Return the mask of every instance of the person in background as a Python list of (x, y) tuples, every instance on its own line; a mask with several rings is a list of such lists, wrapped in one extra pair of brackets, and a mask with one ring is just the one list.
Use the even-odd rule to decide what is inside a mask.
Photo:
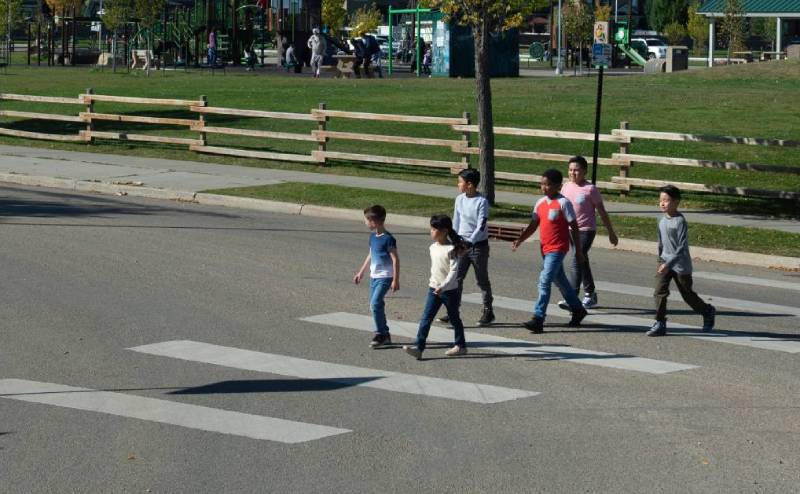
[(311, 64), (312, 73), (314, 78), (319, 78), (324, 55), (327, 49), (327, 43), (324, 37), (320, 34), (320, 30), (314, 27), (312, 36), (308, 40), (307, 45), (311, 52)]

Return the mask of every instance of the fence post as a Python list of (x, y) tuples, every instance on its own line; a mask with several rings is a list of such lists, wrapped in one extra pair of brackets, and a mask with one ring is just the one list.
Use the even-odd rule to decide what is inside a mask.
[[(471, 146), (471, 134), (468, 130), (462, 133), (462, 147), (466, 149)], [(462, 156), (461, 161), (466, 168), (470, 168), (470, 154), (465, 150)], [(469, 112), (463, 112), (462, 115), (467, 125), (471, 125), (471, 116)]]
[[(620, 177), (627, 178), (629, 174), (629, 168), (633, 163), (626, 161), (620, 166), (619, 175)], [(632, 141), (632, 139), (630, 143), (625, 142), (620, 144), (619, 150), (619, 154), (629, 154)], [(625, 121), (620, 121), (620, 130), (624, 131), (629, 129), (629, 122)], [(629, 188), (620, 192), (621, 197), (627, 196), (632, 186), (628, 185)]]
[[(320, 138), (318, 136), (318, 163), (322, 166), (326, 166), (326, 159), (325, 154), (327, 147), (327, 142), (328, 138), (324, 137)], [(323, 118), (317, 120), (318, 124), (318, 129), (317, 129), (320, 133), (324, 133), (326, 131), (328, 118), (327, 116), (323, 116)], [(320, 111), (326, 109), (326, 103), (319, 103), (318, 107)]]
[(86, 102), (86, 109), (85, 111), (88, 115), (86, 122), (86, 140), (87, 144), (92, 144), (92, 137), (93, 123), (91, 115), (93, 109), (94, 103), (90, 96), (94, 93), (92, 88), (86, 88), (86, 94), (90, 98), (85, 98)]
[[(205, 118), (204, 113), (200, 112), (198, 115), (199, 127), (201, 129), (200, 135), (200, 139), (202, 143), (202, 147), (207, 145), (207, 136), (206, 132), (202, 131), (205, 127)], [(200, 98), (203, 107), (207, 106), (207, 95), (201, 95)]]

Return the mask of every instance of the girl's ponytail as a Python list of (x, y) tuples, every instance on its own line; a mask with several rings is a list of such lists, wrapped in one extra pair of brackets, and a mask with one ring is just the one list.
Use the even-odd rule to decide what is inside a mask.
[(437, 230), (446, 230), (448, 240), (454, 247), (450, 253), (451, 258), (463, 256), (466, 252), (467, 248), (465, 241), (461, 238), (453, 228), (452, 221), (450, 217), (446, 215), (433, 215), (430, 220), (430, 226)]

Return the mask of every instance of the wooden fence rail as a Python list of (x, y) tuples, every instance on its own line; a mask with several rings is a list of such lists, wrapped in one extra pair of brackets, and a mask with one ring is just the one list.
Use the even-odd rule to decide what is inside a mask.
[(612, 153), (612, 159), (620, 164), (620, 176), (611, 178), (613, 182), (624, 185), (653, 189), (672, 184), (688, 190), (713, 194), (768, 198), (800, 199), (799, 192), (731, 186), (720, 184), (679, 183), (675, 181), (635, 178), (629, 176), (629, 170), (637, 163), (644, 163), (671, 166), (694, 167), (794, 174), (800, 174), (800, 167), (780, 165), (744, 163), (731, 161), (655, 156), (630, 153), (634, 140), (649, 140), (672, 141), (777, 147), (800, 147), (800, 141), (779, 139), (697, 135), (685, 133), (643, 131), (630, 129), (625, 121), (620, 129), (611, 130), (613, 136), (628, 139), (628, 143), (622, 146), (619, 153)]
[[(337, 160), (419, 167), (448, 169), (454, 174), (470, 166), (470, 156), (480, 155), (480, 148), (471, 144), (479, 134), (479, 127), (471, 123), (469, 113), (463, 113), (461, 117), (446, 117), (382, 114), (328, 109), (323, 103), (306, 113), (298, 113), (230, 108), (209, 106), (205, 95), (196, 100), (97, 95), (90, 88), (87, 93), (71, 98), (0, 93), (0, 100), (83, 106), (85, 110), (73, 115), (0, 109), (0, 117), (86, 124), (77, 134), (61, 134), (25, 131), (0, 127), (0, 135), (33, 139), (91, 143), (94, 138), (159, 143), (186, 146), (192, 151), (209, 154), (284, 161), (324, 164)], [(800, 167), (780, 165), (744, 163), (722, 160), (667, 157), (632, 153), (634, 142), (640, 140), (654, 140), (776, 147), (800, 147), (800, 140), (699, 135), (673, 132), (658, 132), (630, 129), (627, 122), (622, 122), (620, 128), (599, 136), (600, 142), (619, 144), (619, 151), (598, 159), (598, 165), (619, 167), (619, 175), (597, 183), (598, 187), (628, 193), (633, 187), (656, 188), (672, 183), (688, 190), (707, 193), (757, 197), (799, 199), (800, 193), (729, 186), (688, 183), (631, 177), (631, 170), (639, 163), (673, 166), (800, 174)], [(329, 124), (336, 119), (390, 122), (401, 124), (441, 126), (454, 133), (453, 139), (338, 131), (330, 130)], [(327, 145), (336, 141), (352, 141), (445, 148), (458, 157), (459, 161), (434, 160), (423, 157), (403, 157), (330, 150)], [(260, 140), (297, 141), (315, 144), (306, 154), (253, 149), (242, 149), (208, 144), (208, 135), (222, 135), (254, 138)], [(271, 119), (317, 123), (309, 132), (289, 132), (225, 127), (209, 124), (208, 117), (222, 115), (244, 118)], [(96, 112), (93, 105), (98, 102), (137, 105), (178, 107), (198, 117), (194, 118), (167, 118), (150, 116)], [(190, 138), (94, 130), (93, 123), (99, 121), (181, 127), (199, 136)], [(494, 127), (496, 135), (576, 141), (593, 141), (593, 133), (528, 128)], [(495, 149), (495, 156), (499, 158), (565, 163), (571, 155), (529, 150)], [(542, 176), (534, 174), (497, 171), (496, 179), (538, 183)]]

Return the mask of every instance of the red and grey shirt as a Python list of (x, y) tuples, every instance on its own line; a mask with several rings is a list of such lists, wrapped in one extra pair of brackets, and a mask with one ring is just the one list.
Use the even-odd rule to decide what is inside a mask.
[(570, 248), (570, 242), (569, 223), (576, 220), (575, 212), (569, 200), (560, 194), (554, 198), (542, 197), (535, 204), (532, 215), (539, 218), (539, 233), (542, 256), (551, 253), (567, 253)]

